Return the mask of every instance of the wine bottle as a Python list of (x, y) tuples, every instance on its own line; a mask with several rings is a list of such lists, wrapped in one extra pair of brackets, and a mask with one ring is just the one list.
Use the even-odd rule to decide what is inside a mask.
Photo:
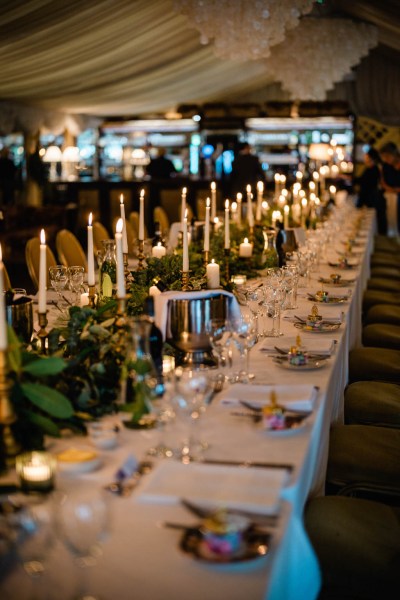
[(157, 387), (156, 391), (157, 395), (161, 395), (164, 391), (162, 371), (163, 365), (162, 357), (163, 353), (163, 338), (160, 330), (155, 323), (154, 300), (153, 296), (148, 296), (145, 300), (143, 308), (143, 314), (145, 317), (151, 324), (149, 336), (149, 348), (151, 356), (157, 372)]

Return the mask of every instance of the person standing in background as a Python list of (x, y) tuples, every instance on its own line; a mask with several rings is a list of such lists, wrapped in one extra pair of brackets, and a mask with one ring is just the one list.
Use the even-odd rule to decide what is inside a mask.
[(263, 170), (258, 158), (256, 155), (252, 154), (250, 144), (246, 142), (241, 145), (239, 152), (232, 164), (231, 183), (231, 192), (232, 196), (236, 195), (238, 192), (242, 193), (244, 198), (246, 198), (246, 186), (250, 184), (255, 198), (257, 181), (265, 181)]
[[(381, 172), (381, 183), (384, 193), (386, 208), (386, 229), (384, 233), (391, 237), (399, 237), (399, 209), (400, 177), (400, 155), (396, 145), (392, 142), (388, 142), (380, 149), (380, 156), (382, 161)], [(379, 230), (379, 221), (378, 228)]]
[(15, 190), (17, 169), (12, 159), (8, 147), (3, 147), (0, 153), (0, 191), (1, 193), (0, 204), (5, 205), (10, 204), (14, 204), (14, 196)]
[(374, 208), (378, 211), (379, 201), (379, 197), (382, 193), (380, 186), (381, 176), (379, 151), (371, 147), (364, 155), (365, 168), (362, 174), (356, 181), (359, 187), (359, 192), (357, 202), (357, 207), (365, 206), (369, 208)]
[(176, 173), (176, 170), (171, 160), (166, 157), (166, 152), (165, 148), (159, 148), (158, 152), (158, 156), (154, 159), (152, 159), (146, 170), (147, 174), (153, 179), (168, 179)]

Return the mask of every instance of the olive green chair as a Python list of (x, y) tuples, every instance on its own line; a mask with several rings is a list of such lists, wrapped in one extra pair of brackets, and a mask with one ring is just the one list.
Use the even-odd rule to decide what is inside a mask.
[(400, 385), (392, 383), (364, 381), (351, 383), (346, 389), (344, 395), (344, 415), (346, 424), (360, 424), (382, 426), (387, 426), (400, 428)]
[(393, 250), (393, 253), (387, 253), (377, 252), (372, 254), (370, 261), (371, 267), (383, 266), (393, 268), (400, 268), (400, 256), (398, 252)]
[(386, 291), (382, 290), (374, 289), (367, 289), (364, 293), (363, 297), (362, 306), (364, 312), (368, 311), (371, 307), (377, 304), (385, 304), (400, 305), (400, 293)]
[(327, 496), (311, 499), (306, 506), (304, 516), (305, 528), (318, 558), (321, 568), (323, 584), (319, 600), (397, 600), (399, 589), (398, 575), (400, 564), (400, 510), (381, 503), (363, 499)]
[(349, 384), (358, 381), (382, 381), (396, 383), (400, 381), (400, 351), (386, 348), (366, 347), (352, 350), (349, 354)]
[(380, 304), (376, 304), (369, 309), (366, 316), (365, 322), (366, 324), (381, 323), (387, 323), (400, 326), (400, 305)]
[(371, 277), (367, 283), (367, 289), (373, 289), (391, 292), (396, 293), (400, 293), (400, 280), (390, 278), (376, 277)]
[(369, 324), (364, 327), (362, 333), (362, 342), (365, 347), (386, 348), (396, 350), (400, 350), (400, 327), (392, 324), (385, 324), (380, 323), (376, 324)]
[(374, 251), (379, 253), (383, 252), (384, 253), (391, 253), (395, 251), (400, 251), (400, 245), (396, 238), (390, 238), (386, 236), (381, 236), (379, 235), (374, 237)]
[(327, 484), (327, 491), (334, 492), (340, 495), (353, 496), (395, 497), (400, 503), (400, 429), (358, 424), (352, 425), (335, 425), (331, 427), (328, 462), (326, 478)]
[(389, 279), (400, 280), (400, 268), (387, 267), (383, 266), (376, 266), (371, 269), (371, 278), (382, 278)]

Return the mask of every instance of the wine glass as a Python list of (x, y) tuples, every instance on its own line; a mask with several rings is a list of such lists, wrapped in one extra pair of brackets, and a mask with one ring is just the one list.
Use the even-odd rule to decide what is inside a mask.
[(97, 598), (88, 591), (87, 579), (89, 567), (94, 567), (97, 563), (97, 559), (101, 554), (100, 543), (106, 538), (109, 531), (109, 506), (104, 491), (100, 492), (90, 489), (82, 489), (79, 485), (67, 493), (58, 492), (58, 504), (56, 514), (56, 524), (58, 535), (72, 555), (79, 570), (78, 584), (79, 588), (79, 599), (84, 600), (90, 597), (93, 600)]
[(151, 447), (147, 453), (152, 456), (171, 458), (173, 455), (173, 450), (167, 440), (170, 426), (175, 417), (172, 401), (175, 389), (175, 360), (173, 356), (164, 355), (163, 360), (162, 370), (163, 384), (163, 394), (157, 396), (151, 400), (152, 411), (156, 417), (156, 424), (155, 428), (156, 438), (156, 444)]
[(75, 294), (75, 304), (80, 306), (80, 296), (82, 291), (84, 278), (84, 266), (68, 266), (69, 283), (71, 291)]
[(211, 379), (207, 370), (195, 370), (178, 368), (176, 371), (176, 384), (174, 402), (176, 415), (189, 427), (186, 433), (182, 448), (180, 450), (182, 462), (187, 463), (198, 459), (198, 455), (196, 452), (203, 450), (208, 447), (206, 443), (198, 439), (194, 432), (198, 425), (200, 418), (205, 412), (207, 403), (212, 391), (212, 386)]
[(213, 350), (217, 354), (219, 368), (223, 371), (230, 363), (230, 358), (229, 347), (232, 334), (231, 325), (228, 320), (215, 318), (216, 319), (210, 319), (206, 324), (206, 331), (209, 337), (209, 340)]
[(244, 383), (248, 383), (255, 375), (249, 372), (249, 354), (250, 350), (255, 344), (257, 340), (257, 325), (256, 320), (253, 315), (241, 315), (241, 317), (234, 321), (233, 328), (232, 338), (240, 354), (240, 361), (239, 370), (235, 380)]
[(62, 303), (63, 299), (62, 294), (68, 284), (68, 270), (66, 266), (61, 265), (49, 266), (49, 276), (51, 284), (53, 288), (57, 294), (59, 298), (59, 302)]
[(266, 287), (265, 292), (265, 306), (266, 314), (270, 317), (272, 317), (272, 329), (269, 331), (264, 331), (264, 337), (279, 337), (283, 335), (280, 331), (280, 325), (281, 309), (285, 300), (285, 293), (283, 287), (273, 288), (275, 287)]

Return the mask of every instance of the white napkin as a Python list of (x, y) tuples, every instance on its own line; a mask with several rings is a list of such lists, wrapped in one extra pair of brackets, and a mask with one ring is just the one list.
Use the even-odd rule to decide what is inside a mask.
[[(333, 339), (328, 339), (324, 336), (317, 336), (318, 340), (314, 334), (313, 337), (308, 337), (301, 335), (302, 344), (308, 353), (330, 356), (333, 352), (335, 343)], [(296, 345), (296, 337), (285, 337), (287, 336), (279, 338), (270, 338), (264, 341), (260, 348), (260, 351), (272, 354), (276, 354), (275, 346), (287, 353), (293, 345)]]
[[(346, 297), (350, 297), (352, 292), (352, 290), (346, 287), (338, 287), (326, 289), (326, 287), (323, 287), (323, 284), (321, 284), (322, 288), (323, 289), (328, 292), (328, 298), (331, 297), (341, 298)], [(317, 291), (321, 291), (321, 286), (317, 289), (309, 292), (311, 295), (315, 295)], [(323, 302), (319, 303), (318, 304), (318, 309), (320, 306), (325, 306)]]
[(318, 393), (318, 388), (310, 384), (288, 385), (257, 385), (235, 384), (223, 391), (220, 395), (219, 400), (223, 405), (236, 406), (240, 404), (239, 400), (243, 400), (257, 407), (261, 407), (270, 403), (270, 397), (271, 391), (275, 391), (278, 403), (288, 409), (303, 411), (313, 411)]
[(202, 463), (191, 463), (187, 465), (172, 460), (162, 462), (151, 472), (143, 483), (137, 499), (142, 502), (175, 504), (182, 498), (198, 503), (205, 507), (228, 507), (234, 509), (246, 510), (268, 515), (277, 514), (279, 510), (279, 502), (281, 490), (287, 480), (288, 472), (284, 469), (214, 465)]
[(228, 309), (227, 320), (234, 320), (240, 317), (241, 313), (239, 304), (235, 296), (231, 293), (221, 289), (216, 290), (204, 290), (188, 292), (178, 291), (167, 291), (154, 297), (155, 315), (155, 323), (161, 331), (165, 340), (166, 336), (166, 329), (168, 313), (168, 303), (170, 300), (181, 299), (187, 300), (192, 299), (207, 298), (222, 295), (227, 296), (229, 300), (228, 305)]
[[(323, 305), (318, 304), (318, 312), (324, 321), (333, 323), (337, 323), (342, 322), (343, 318), (343, 311), (335, 307), (331, 307)], [(299, 322), (292, 314), (288, 314), (282, 318), (293, 323)], [(303, 313), (296, 314), (298, 315), (296, 316), (305, 321), (310, 313), (311, 313), (311, 309), (307, 314)]]

